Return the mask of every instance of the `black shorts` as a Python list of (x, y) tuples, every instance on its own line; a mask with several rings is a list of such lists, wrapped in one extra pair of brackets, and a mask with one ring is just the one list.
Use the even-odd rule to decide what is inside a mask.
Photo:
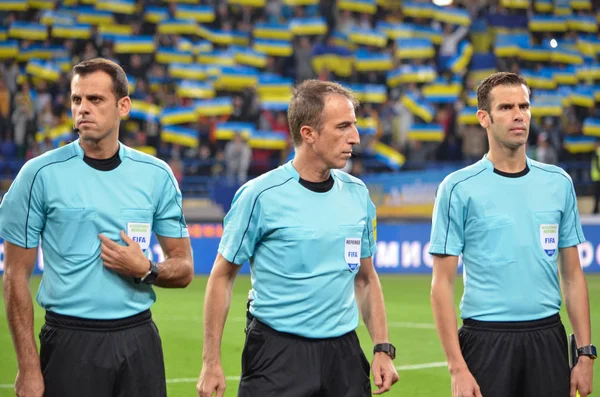
[(475, 378), (484, 397), (568, 397), (570, 390), (570, 370), (569, 366), (567, 336), (558, 314), (550, 317), (534, 321), (516, 322), (487, 322), (465, 319), (459, 333), (459, 339), (462, 353), (469, 369)]
[(45, 397), (166, 397), (166, 385), (164, 364), (160, 336), (148, 310), (135, 316), (117, 320), (92, 320), (60, 315), (50, 312), (46, 312), (46, 321), (40, 333), (40, 354), (41, 366), (45, 384)]
[(354, 331), (336, 338), (320, 339), (309, 339), (290, 334), (278, 332), (254, 318), (247, 329), (246, 341), (242, 356), (242, 375), (237, 397), (364, 397), (371, 396), (370, 374), (370, 366), (360, 346), (358, 338)]

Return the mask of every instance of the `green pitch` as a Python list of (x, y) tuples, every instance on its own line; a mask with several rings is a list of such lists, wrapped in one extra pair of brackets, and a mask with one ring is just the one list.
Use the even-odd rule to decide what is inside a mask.
[[(444, 363), (445, 359), (435, 331), (429, 301), (430, 276), (382, 276), (381, 280), (384, 288), (391, 341), (396, 345), (398, 353), (395, 362), (399, 368), (400, 380), (387, 396), (436, 397), (450, 395), (450, 379)], [(201, 366), (202, 340), (202, 314), (206, 277), (196, 277), (190, 286), (183, 290), (168, 290), (157, 288), (158, 299), (152, 311), (161, 334), (165, 357), (169, 397), (196, 397), (195, 387)], [(240, 360), (244, 340), (245, 304), (250, 283), (249, 278), (240, 276), (236, 282), (232, 304), (223, 338), (222, 361), (225, 373), (228, 378), (226, 396), (236, 396), (241, 365)], [(7, 325), (5, 311), (3, 306), (0, 313), (0, 396), (14, 396), (12, 385), (16, 372), (16, 362)], [(600, 346), (600, 276), (587, 276), (590, 291), (592, 327), (596, 344)], [(358, 330), (362, 345), (370, 358), (372, 345), (365, 327), (361, 325)], [(600, 392), (600, 363), (595, 363), (594, 394)], [(36, 306), (35, 330), (37, 334), (43, 322), (43, 311)], [(456, 295), (458, 302), (462, 289), (462, 279), (457, 279)], [(41, 278), (37, 277), (31, 282), (34, 295)], [(564, 311), (562, 315), (569, 332), (568, 320)]]

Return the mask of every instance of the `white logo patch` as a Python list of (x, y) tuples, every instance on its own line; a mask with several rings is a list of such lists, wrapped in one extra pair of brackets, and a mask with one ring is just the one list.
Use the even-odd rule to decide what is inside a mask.
[(345, 241), (345, 251), (344, 249), (345, 260), (349, 268), (352, 272), (356, 270), (360, 262), (361, 244), (361, 238), (346, 238)]
[(543, 250), (550, 257), (552, 257), (556, 251), (558, 246), (558, 224), (540, 224), (540, 238)]
[(151, 235), (151, 230), (150, 223), (141, 223), (127, 222), (127, 235), (139, 244), (144, 254), (149, 247)]

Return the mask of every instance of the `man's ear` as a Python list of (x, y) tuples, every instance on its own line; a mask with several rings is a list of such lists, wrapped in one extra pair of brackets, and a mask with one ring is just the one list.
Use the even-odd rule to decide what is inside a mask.
[(305, 126), (302, 126), (300, 130), (300, 134), (302, 137), (303, 141), (308, 143), (309, 144), (313, 144), (315, 141), (317, 133), (312, 127), (304, 125)]
[(485, 110), (479, 109), (476, 114), (478, 120), (480, 125), (485, 129), (489, 128), (490, 122), (490, 117), (489, 113)]

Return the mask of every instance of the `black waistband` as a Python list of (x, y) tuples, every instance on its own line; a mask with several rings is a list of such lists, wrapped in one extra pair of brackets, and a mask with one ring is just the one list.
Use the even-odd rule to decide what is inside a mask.
[(105, 320), (89, 319), (62, 315), (50, 311), (46, 311), (45, 320), (47, 325), (59, 328), (69, 328), (74, 329), (96, 331), (96, 330), (109, 331), (115, 331), (133, 327), (148, 323), (152, 320), (150, 310), (147, 310), (136, 315), (120, 319)]
[(550, 328), (555, 326), (561, 324), (560, 316), (558, 313), (549, 317), (536, 320), (528, 321), (503, 322), (481, 321), (470, 319), (463, 319), (463, 327), (467, 329), (499, 331), (529, 331)]

